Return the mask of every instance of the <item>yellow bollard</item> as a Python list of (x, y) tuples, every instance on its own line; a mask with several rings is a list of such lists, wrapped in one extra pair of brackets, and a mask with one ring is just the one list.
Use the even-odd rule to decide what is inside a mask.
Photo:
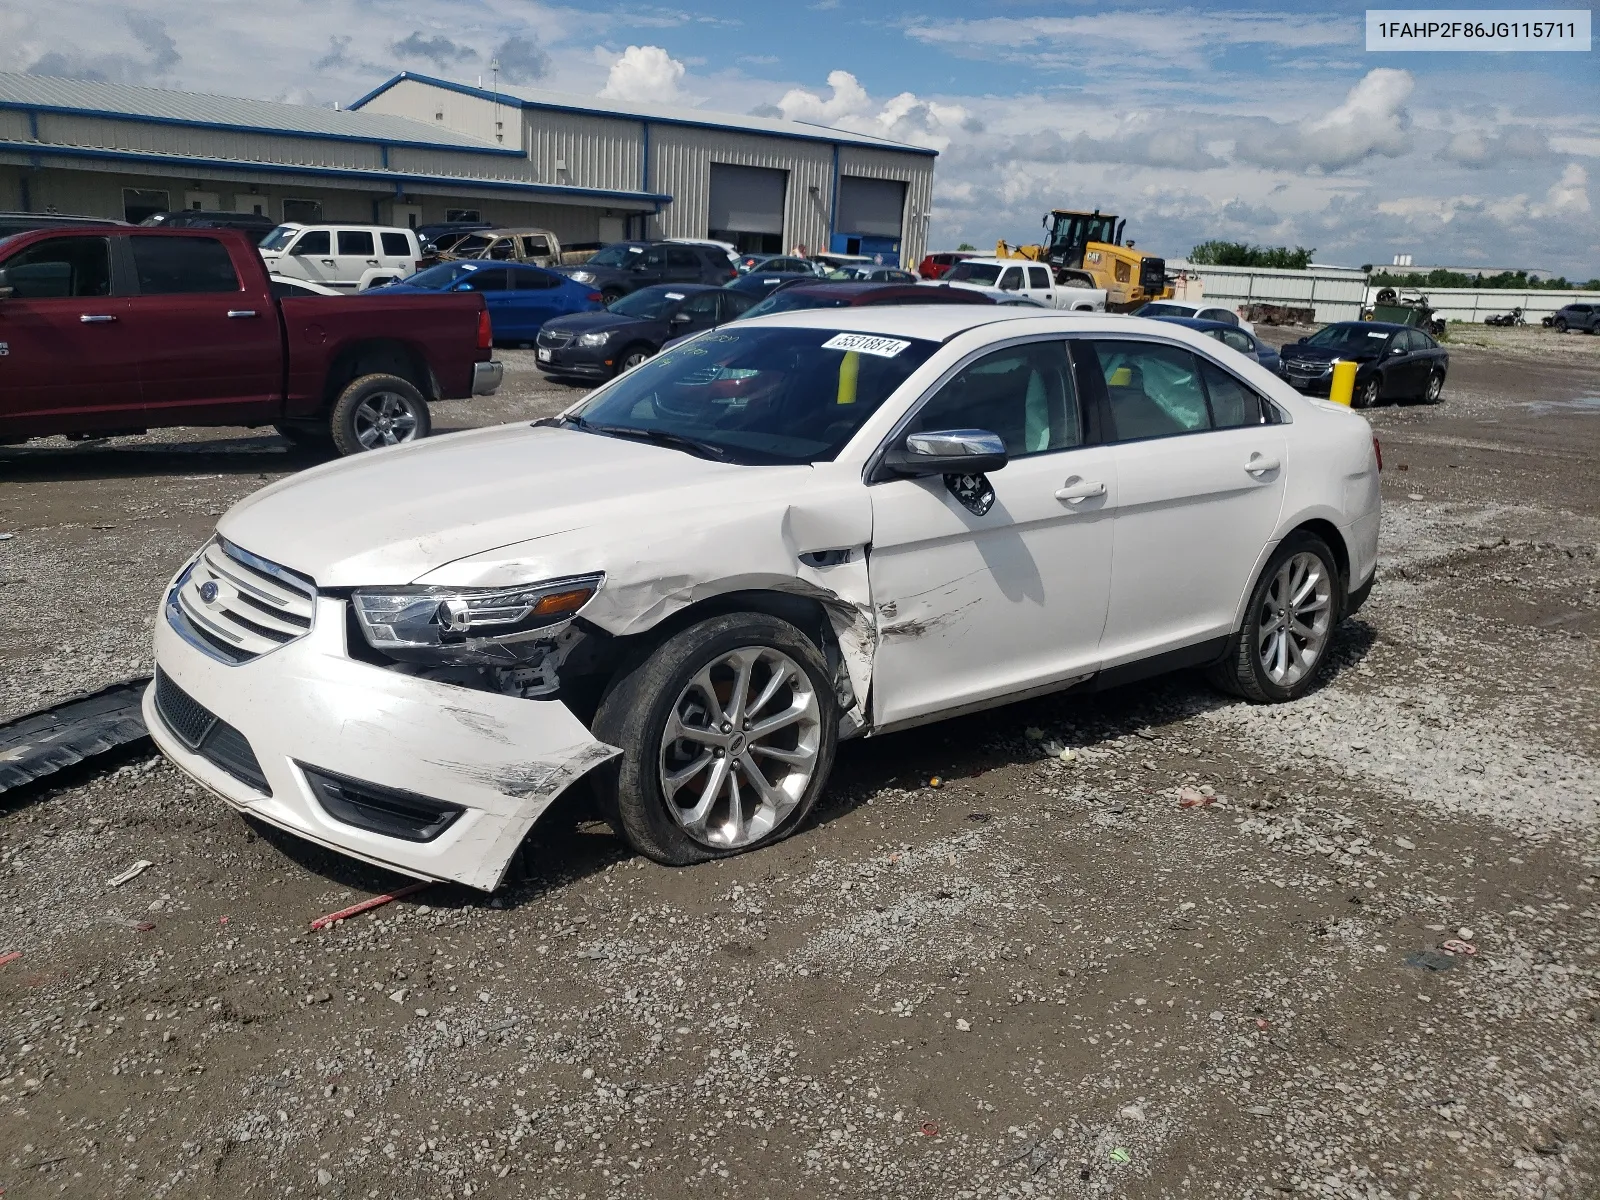
[(1346, 360), (1336, 363), (1333, 369), (1329, 398), (1331, 402), (1349, 407), (1352, 403), (1355, 381), (1358, 370), (1358, 362)]

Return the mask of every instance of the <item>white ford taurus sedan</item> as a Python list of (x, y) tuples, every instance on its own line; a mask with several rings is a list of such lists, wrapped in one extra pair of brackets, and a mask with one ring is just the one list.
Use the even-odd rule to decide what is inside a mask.
[(1251, 361), (1186, 328), (1134, 318), (950, 305), (802, 311), (748, 320), (700, 335), (618, 377), (556, 419), (466, 432), (331, 463), (272, 485), (233, 508), (164, 596), (144, 717), (163, 752), (232, 806), (314, 842), (415, 875), (493, 889), (540, 814), (581, 780), (632, 846), (662, 863), (685, 864), (761, 846), (801, 827), (826, 784), (838, 738), (890, 731), (1058, 689), (1107, 686), (1190, 666), (1251, 702), (1291, 701), (1312, 686), (1337, 623), (1362, 603), (1373, 581), (1380, 512), (1377, 446), (1362, 416), (1295, 392)]

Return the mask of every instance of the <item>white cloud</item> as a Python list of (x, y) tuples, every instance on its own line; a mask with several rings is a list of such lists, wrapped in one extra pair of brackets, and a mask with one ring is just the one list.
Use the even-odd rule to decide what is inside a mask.
[(684, 63), (672, 58), (662, 47), (629, 45), (612, 65), (605, 85), (598, 95), (607, 98), (627, 101), (650, 102), (670, 102), (680, 99), (679, 88), (686, 71)]
[(826, 79), (832, 94), (826, 96), (801, 88), (791, 88), (778, 101), (775, 112), (786, 119), (830, 126), (941, 150), (948, 149), (956, 133), (978, 129), (972, 114), (965, 107), (921, 99), (911, 92), (900, 93), (878, 106), (852, 73), (834, 69)]
[(1404, 107), (1416, 84), (1408, 71), (1379, 67), (1368, 72), (1349, 92), (1344, 102), (1324, 115), (1291, 125), (1273, 125), (1248, 130), (1237, 140), (1235, 152), (1240, 159), (1266, 166), (1295, 169), (1315, 167), (1327, 171), (1349, 167), (1377, 154), (1395, 158), (1410, 150), (1409, 115)]
[(1439, 152), (1438, 157), (1467, 167), (1497, 167), (1511, 161), (1534, 162), (1551, 158), (1551, 147), (1548, 139), (1542, 131), (1524, 126), (1517, 126), (1496, 132), (1465, 130), (1455, 133)]
[(1558, 180), (1552, 185), (1546, 194), (1545, 205), (1533, 208), (1533, 216), (1543, 216), (1590, 213), (1591, 205), (1587, 190), (1588, 179), (1586, 170), (1579, 164), (1569, 163)]

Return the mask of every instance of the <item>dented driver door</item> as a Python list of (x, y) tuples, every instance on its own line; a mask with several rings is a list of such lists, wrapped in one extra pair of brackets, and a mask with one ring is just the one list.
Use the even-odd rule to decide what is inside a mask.
[(869, 571), (878, 637), (872, 675), (873, 724), (887, 728), (1060, 685), (1096, 670), (1109, 593), (1116, 483), (1112, 453), (1104, 446), (1084, 446), (1084, 425), (1064, 344), (1057, 340), (1022, 343), (976, 356), (942, 384), (897, 436), (941, 429), (985, 429), (1003, 436), (1012, 459), (980, 483), (951, 478), (891, 479), (872, 485), (873, 535)]

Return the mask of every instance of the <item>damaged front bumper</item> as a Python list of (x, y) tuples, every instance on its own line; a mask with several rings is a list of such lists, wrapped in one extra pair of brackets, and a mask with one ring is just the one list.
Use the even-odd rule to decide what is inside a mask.
[(528, 830), (558, 796), (590, 769), (622, 752), (594, 739), (581, 722), (558, 700), (527, 700), (440, 683), (354, 660), (346, 652), (346, 601), (322, 595), (307, 635), (248, 662), (230, 665), (207, 655), (175, 631), (163, 612), (156, 622), (155, 651), (158, 675), (144, 696), (143, 714), (153, 740), (168, 758), (234, 808), (317, 844), (418, 877), (494, 890)]

